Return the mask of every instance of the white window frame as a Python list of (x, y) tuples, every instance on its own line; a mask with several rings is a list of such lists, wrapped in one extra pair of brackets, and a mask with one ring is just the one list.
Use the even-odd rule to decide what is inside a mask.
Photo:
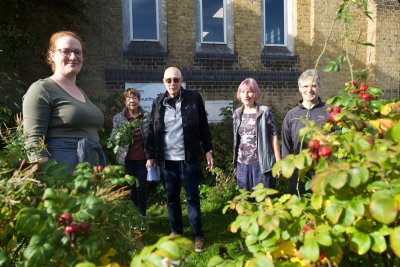
[[(134, 39), (133, 36), (133, 22), (132, 5), (132, 1), (135, 1), (133, 0), (129, 0), (129, 7), (130, 25), (130, 41), (142, 41), (155, 42), (159, 42), (160, 40), (159, 18), (159, 9), (158, 5), (159, 5), (158, 0), (155, 0), (156, 4), (155, 8), (156, 10), (156, 32), (157, 36), (156, 39)], [(147, 1), (149, 0), (145, 0)]]
[[(288, 36), (289, 34), (289, 29), (291, 29), (292, 28), (288, 25), (292, 23), (288, 20), (288, 17), (291, 18), (294, 16), (289, 16), (289, 13), (288, 6), (292, 7), (292, 0), (284, 0), (284, 34), (283, 39), (284, 37), (284, 43), (282, 44), (270, 44), (266, 43), (266, 26), (265, 28), (266, 22), (266, 13), (265, 15), (266, 0), (262, 0), (263, 5), (262, 6), (263, 22), (262, 26), (263, 32), (262, 37), (263, 35), (263, 45), (266, 46), (274, 46), (287, 47), (291, 46), (287, 44), (289, 44)], [(292, 8), (290, 8), (290, 13), (292, 13)], [(288, 48), (291, 50), (293, 49)]]
[(204, 41), (203, 38), (203, 11), (202, 4), (203, 0), (200, 0), (200, 25), (201, 43), (208, 44), (227, 44), (227, 20), (226, 15), (227, 17), (227, 11), (226, 0), (223, 0), (223, 23), (224, 32), (223, 35), (223, 42), (216, 42)]

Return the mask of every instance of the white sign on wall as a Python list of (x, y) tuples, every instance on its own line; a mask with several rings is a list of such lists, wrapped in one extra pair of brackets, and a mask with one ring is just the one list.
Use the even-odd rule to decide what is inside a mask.
[[(130, 88), (134, 88), (139, 90), (141, 96), (141, 100), (140, 104), (143, 109), (149, 112), (151, 112), (152, 105), (157, 96), (162, 93), (162, 95), (166, 91), (165, 87), (163, 83), (125, 83), (125, 89)], [(223, 118), (220, 116), (221, 108), (226, 107), (232, 104), (232, 100), (218, 100), (216, 101), (205, 101), (205, 108), (208, 115), (208, 120), (210, 123), (215, 122), (220, 122)], [(186, 88), (185, 83), (183, 83), (181, 87)]]
[(221, 110), (221, 108), (226, 108), (224, 107), (232, 106), (233, 101), (231, 100), (218, 100), (214, 101), (205, 101), (205, 107), (207, 114), (209, 124), (210, 123), (222, 122)]

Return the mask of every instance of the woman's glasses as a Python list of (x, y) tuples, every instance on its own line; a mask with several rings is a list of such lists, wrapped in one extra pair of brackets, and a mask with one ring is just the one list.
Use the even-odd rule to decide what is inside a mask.
[(76, 49), (78, 50), (76, 50), (64, 49), (56, 49), (52, 51), (56, 52), (55, 51), (61, 52), (59, 53), (64, 57), (70, 57), (73, 52), (75, 56), (75, 57), (80, 58), (83, 56), (83, 51), (81, 50)]

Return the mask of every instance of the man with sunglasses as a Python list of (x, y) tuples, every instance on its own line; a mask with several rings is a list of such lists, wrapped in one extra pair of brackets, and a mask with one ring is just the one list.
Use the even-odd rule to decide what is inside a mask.
[(181, 186), (185, 191), (189, 221), (193, 236), (195, 240), (195, 252), (202, 252), (204, 248), (204, 243), (201, 219), (199, 190), (200, 160), (200, 142), (206, 155), (208, 171), (213, 168), (213, 163), (211, 136), (203, 100), (199, 93), (190, 90), (186, 90), (181, 87), (183, 80), (180, 70), (174, 66), (165, 70), (163, 80), (166, 92), (155, 99), (152, 108), (146, 151), (147, 161), (147, 167), (156, 163), (160, 168), (161, 176), (165, 182), (165, 187), (167, 198), (168, 219), (172, 234), (183, 234), (182, 213), (180, 196)]

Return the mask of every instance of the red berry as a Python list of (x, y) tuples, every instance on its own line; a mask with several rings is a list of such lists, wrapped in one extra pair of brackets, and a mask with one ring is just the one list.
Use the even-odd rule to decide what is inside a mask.
[(326, 258), (325, 254), (321, 251), (319, 257), (319, 261), (322, 261)]
[(322, 147), (321, 147), (318, 152), (319, 156), (323, 157), (327, 157), (331, 155), (332, 153), (332, 149), (330, 147), (326, 146)]
[(312, 227), (311, 227), (307, 225), (306, 225), (302, 227), (301, 231), (303, 235), (309, 231), (312, 230)]
[(361, 95), (361, 98), (364, 100), (369, 101), (373, 98), (372, 97), (369, 93), (364, 93), (366, 94)]
[(317, 152), (312, 151), (314, 152), (310, 152), (310, 155), (313, 161), (317, 161), (319, 158), (318, 152), (316, 151)]
[(364, 128), (368, 127), (367, 126), (367, 123), (364, 121), (361, 122), (361, 127)]
[(362, 82), (361, 87), (360, 85), (360, 90), (361, 92), (365, 92), (368, 88), (365, 82)]
[(60, 215), (58, 219), (58, 223), (65, 226), (71, 224), (73, 220), (72, 214), (68, 213), (63, 213), (65, 214)]
[(96, 171), (99, 173), (102, 172), (103, 168), (103, 166), (99, 165), (96, 167)]
[(341, 109), (339, 106), (335, 106), (334, 108), (333, 106), (333, 112), (340, 113)]
[(355, 87), (359, 86), (358, 85), (358, 81), (357, 80), (353, 80), (352, 83), (354, 86)]
[(78, 225), (79, 231), (83, 233), (87, 233), (90, 229), (91, 227), (91, 223), (89, 222), (84, 222)]
[(66, 227), (64, 230), (64, 234), (68, 236), (77, 232), (79, 231), (77, 230), (79, 230), (77, 225), (75, 224), (71, 224), (67, 226)]
[(385, 133), (385, 131), (384, 130), (380, 130), (378, 134), (379, 134), (380, 137), (383, 137)]
[(329, 121), (335, 122), (339, 122), (341, 120), (335, 117), (335, 116), (340, 113), (333, 111), (329, 114), (328, 120), (329, 118)]
[(309, 142), (308, 147), (310, 150), (319, 149), (320, 147), (320, 142), (318, 140), (314, 139), (315, 140), (312, 140)]

